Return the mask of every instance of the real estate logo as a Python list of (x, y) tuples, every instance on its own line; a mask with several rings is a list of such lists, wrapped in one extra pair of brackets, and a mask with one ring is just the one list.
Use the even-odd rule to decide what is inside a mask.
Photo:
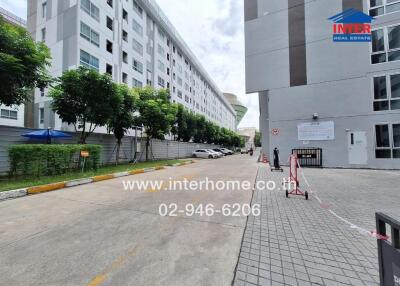
[(371, 23), (374, 18), (362, 12), (355, 9), (349, 9), (345, 11), (327, 19), (334, 22), (333, 25), (333, 42), (371, 42)]

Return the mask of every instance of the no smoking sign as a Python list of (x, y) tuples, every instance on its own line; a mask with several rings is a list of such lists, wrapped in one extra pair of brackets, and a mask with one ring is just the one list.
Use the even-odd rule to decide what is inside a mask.
[(273, 128), (271, 131), (272, 135), (277, 136), (279, 133), (279, 129), (277, 128)]

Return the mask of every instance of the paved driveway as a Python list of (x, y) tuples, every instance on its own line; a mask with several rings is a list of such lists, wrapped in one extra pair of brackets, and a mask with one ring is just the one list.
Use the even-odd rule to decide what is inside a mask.
[[(234, 285), (379, 285), (379, 280), (376, 238), (362, 234), (354, 228), (350, 227), (349, 223), (370, 231), (375, 230), (375, 211), (381, 211), (400, 220), (400, 194), (399, 190), (400, 172), (364, 170), (304, 169), (305, 176), (311, 187), (323, 202), (322, 206), (314, 196), (308, 202), (302, 197), (285, 198), (285, 193), (281, 190), (272, 191), (256, 189), (252, 202), (262, 205), (261, 217), (249, 217), (245, 232), (235, 279)], [(269, 169), (261, 167), (257, 180), (262, 181), (273, 180), (279, 186), (283, 178), (288, 176), (288, 169), (283, 173), (271, 173)], [(304, 189), (308, 189), (303, 178), (300, 182)], [(330, 208), (337, 216), (330, 212)]]
[[(192, 216), (161, 217), (158, 212), (160, 203), (177, 203), (181, 209), (187, 203), (198, 204), (214, 203), (216, 210), (224, 204), (243, 203), (250, 203), (252, 191), (156, 191), (149, 189), (141, 191), (123, 191), (121, 178), (44, 194), (0, 202), (0, 285), (7, 285), (197, 285), (229, 285), (232, 281), (247, 217), (225, 217), (219, 214), (209, 217)], [(215, 160), (199, 160), (196, 164), (128, 177), (137, 180), (167, 180), (171, 178), (177, 180), (189, 179), (198, 180), (208, 177), (212, 180), (225, 180), (234, 179), (254, 181), (257, 168), (256, 158), (242, 155)]]

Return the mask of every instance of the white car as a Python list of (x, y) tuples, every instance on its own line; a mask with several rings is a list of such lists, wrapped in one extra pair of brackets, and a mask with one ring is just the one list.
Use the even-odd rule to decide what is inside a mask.
[(205, 150), (212, 152), (210, 153), (215, 153), (219, 159), (220, 158), (224, 156), (221, 152), (219, 152), (215, 151), (211, 149), (207, 149)]
[(198, 158), (207, 158), (211, 159), (218, 158), (218, 155), (216, 153), (212, 153), (212, 152), (206, 149), (199, 149), (197, 150), (196, 150), (192, 153), (193, 157)]
[(229, 155), (233, 155), (235, 153), (233, 151), (226, 148), (221, 148), (222, 150), (223, 151)]

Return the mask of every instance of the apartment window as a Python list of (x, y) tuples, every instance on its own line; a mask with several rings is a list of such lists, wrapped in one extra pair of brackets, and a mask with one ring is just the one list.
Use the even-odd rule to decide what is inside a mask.
[(1, 109), (0, 116), (1, 118), (8, 119), (17, 120), (18, 118), (18, 112), (14, 110), (6, 109)]
[(133, 1), (133, 8), (136, 13), (140, 16), (141, 19), (143, 15), (143, 9), (138, 5), (136, 1)]
[(126, 73), (122, 73), (122, 82), (125, 84), (127, 84), (128, 75)]
[(44, 97), (45, 94), (45, 90), (42, 86), (40, 89), (40, 93), (41, 97)]
[(170, 56), (168, 52), (167, 54), (167, 58), (168, 62), (170, 60)]
[(99, 21), (99, 8), (93, 4), (90, 0), (81, 0), (81, 9), (83, 10), (93, 18), (97, 21)]
[(381, 124), (375, 126), (376, 148), (375, 152), (376, 154), (376, 158), (388, 159), (392, 158), (399, 159), (400, 157), (400, 124)]
[(167, 75), (170, 75), (170, 68), (167, 67)]
[(111, 7), (113, 7), (113, 0), (107, 0), (107, 4)]
[(133, 39), (133, 49), (138, 53), (141, 55), (143, 55), (143, 45), (139, 42), (137, 40)]
[(81, 22), (80, 29), (80, 33), (81, 37), (82, 37), (90, 42), (95, 45), (99, 47), (99, 34), (92, 29), (87, 25), (85, 23)]
[(189, 87), (187, 83), (186, 82), (184, 86), (185, 90), (185, 91), (189, 91)]
[(44, 1), (42, 4), (42, 18), (46, 18), (47, 12), (47, 1)]
[(374, 111), (400, 110), (400, 74), (393, 74), (391, 75), (377, 76), (373, 78), (374, 94)]
[(369, 11), (370, 16), (375, 16), (373, 17), (380, 16), (386, 14), (395, 12), (400, 11), (400, 1), (398, 0), (370, 0), (369, 3), (370, 8)]
[(109, 53), (113, 53), (113, 43), (111, 41), (107, 40), (106, 43), (106, 49)]
[(98, 71), (99, 69), (99, 59), (82, 50), (80, 50), (80, 64), (87, 67), (92, 68)]
[(183, 71), (182, 67), (179, 63), (178, 65), (178, 70), (181, 74)]
[(178, 77), (177, 79), (178, 85), (182, 86), (182, 78)]
[(176, 88), (177, 87), (173, 86), (173, 93), (177, 92), (176, 91)]
[(159, 60), (158, 61), (158, 68), (161, 72), (165, 72), (165, 67), (164, 63)]
[(383, 28), (372, 31), (372, 48), (371, 63), (374, 64), (400, 60), (400, 26), (393, 26), (389, 27)]
[(124, 8), (122, 11), (122, 16), (123, 20), (127, 21), (128, 23), (128, 13)]
[(45, 42), (46, 38), (46, 28), (42, 28), (41, 31), (41, 41), (44, 42)]
[(181, 98), (182, 100), (182, 93), (179, 89), (177, 93), (178, 98)]
[(143, 64), (139, 61), (135, 59), (133, 59), (133, 69), (141, 74), (143, 73)]
[(111, 30), (112, 32), (113, 30), (113, 20), (107, 16), (106, 24), (107, 28)]
[(138, 22), (133, 19), (132, 26), (133, 30), (138, 34), (141, 36), (143, 35), (143, 28)]
[(40, 108), (39, 111), (39, 123), (42, 124), (44, 123), (44, 108)]
[(106, 64), (106, 73), (110, 75), (111, 77), (113, 73), (113, 69), (112, 65), (108, 64)]
[(128, 55), (124, 50), (122, 53), (122, 59), (124, 63), (128, 63)]
[(159, 76), (158, 77), (158, 85), (163, 88), (165, 87), (165, 80)]
[(160, 39), (164, 41), (165, 39), (165, 34), (159, 27), (158, 29), (158, 34), (160, 38)]
[(164, 57), (165, 52), (163, 48), (159, 43), (158, 46), (158, 52), (160, 56)]
[(132, 85), (133, 87), (142, 88), (143, 86), (142, 82), (134, 78), (132, 78)]

